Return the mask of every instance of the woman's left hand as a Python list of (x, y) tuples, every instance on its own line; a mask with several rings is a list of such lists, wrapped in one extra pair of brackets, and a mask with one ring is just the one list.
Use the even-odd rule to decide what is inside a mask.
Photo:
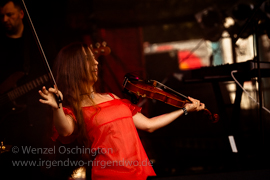
[(205, 104), (200, 102), (199, 100), (189, 97), (188, 98), (191, 102), (192, 103), (187, 103), (185, 106), (185, 107), (189, 113), (190, 112), (199, 111), (205, 109)]

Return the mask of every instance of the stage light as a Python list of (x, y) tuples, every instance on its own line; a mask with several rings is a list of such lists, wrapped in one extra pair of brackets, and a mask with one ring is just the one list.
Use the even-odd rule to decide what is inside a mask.
[(210, 7), (196, 14), (195, 16), (197, 20), (197, 21), (201, 26), (203, 30), (204, 35), (204, 39), (214, 42), (218, 41), (221, 37), (222, 34), (224, 30), (225, 29), (223, 24), (225, 19), (220, 11), (215, 7)]
[(253, 5), (251, 4), (250, 4), (243, 3), (239, 4), (235, 6), (234, 7), (232, 10), (232, 14), (235, 20), (238, 21), (243, 21), (250, 17), (251, 13), (252, 15)]
[(261, 23), (261, 27), (265, 28), (264, 29), (264, 31), (263, 32), (267, 34), (268, 38), (270, 38), (270, 26), (269, 28), (270, 20), (270, 1), (268, 0), (264, 2), (261, 7), (262, 12), (264, 12), (265, 16), (264, 20)]
[(221, 18), (220, 20), (219, 14), (218, 12), (212, 9), (210, 9), (208, 10), (203, 12), (202, 15), (202, 23), (205, 27), (210, 28), (214, 28), (220, 25), (220, 24), (222, 20)]
[(244, 39), (249, 37), (250, 35), (255, 34), (259, 35), (266, 34), (270, 37), (270, 26), (269, 28), (270, 20), (270, 1), (268, 0), (260, 4), (256, 7), (252, 4), (246, 3), (240, 3), (235, 5), (232, 9), (230, 15), (235, 21), (234, 25), (227, 28), (228, 31), (232, 37), (239, 37)]
[(269, 17), (270, 19), (270, 1), (269, 0), (265, 1), (262, 5), (262, 10), (266, 13), (267, 17)]
[(253, 4), (245, 3), (238, 3), (234, 5), (231, 10), (229, 10), (228, 16), (234, 19), (234, 24), (226, 28), (232, 38), (237, 38), (239, 37), (245, 39), (249, 37), (250, 35), (254, 33), (254, 29), (253, 25), (254, 21), (253, 20), (248, 23), (250, 24), (246, 24), (249, 19), (252, 15), (254, 7)]

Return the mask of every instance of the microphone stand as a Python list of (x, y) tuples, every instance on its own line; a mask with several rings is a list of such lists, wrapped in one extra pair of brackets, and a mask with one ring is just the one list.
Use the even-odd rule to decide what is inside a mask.
[[(247, 20), (240, 32), (233, 40), (233, 45), (235, 45), (237, 41), (247, 27), (247, 26), (251, 24), (254, 28), (254, 32), (253, 37), (255, 46), (254, 49), (255, 51), (254, 56), (254, 60), (253, 58), (255, 68), (257, 64), (257, 80), (258, 84), (259, 102), (259, 111), (258, 115), (259, 119), (259, 130), (261, 138), (260, 146), (261, 144), (262, 150), (264, 147), (264, 128), (264, 124), (262, 116), (262, 94), (261, 75), (260, 61), (259, 54), (260, 56), (259, 49), (259, 32), (258, 25), (259, 21), (256, 20), (255, 17), (260, 8), (264, 1), (261, 1), (254, 9), (252, 15)], [(256, 72), (256, 67), (255, 69)], [(255, 18), (255, 22), (254, 20)]]

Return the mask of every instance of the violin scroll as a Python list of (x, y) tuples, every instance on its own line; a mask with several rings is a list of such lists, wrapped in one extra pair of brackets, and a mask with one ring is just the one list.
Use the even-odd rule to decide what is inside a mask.
[(203, 113), (208, 116), (208, 120), (209, 119), (213, 122), (211, 123), (215, 123), (219, 121), (219, 115), (217, 114), (212, 114), (209, 110), (205, 108), (204, 110), (203, 108)]

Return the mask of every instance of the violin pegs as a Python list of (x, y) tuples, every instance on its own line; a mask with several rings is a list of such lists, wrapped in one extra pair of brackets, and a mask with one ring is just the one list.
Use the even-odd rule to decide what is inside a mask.
[(106, 55), (110, 54), (111, 51), (109, 47), (107, 47), (107, 44), (104, 40), (102, 43), (98, 42), (93, 45), (94, 44), (90, 44), (89, 46), (92, 51), (96, 57), (99, 57), (101, 55)]
[(96, 43), (95, 45), (98, 49), (100, 47), (100, 43)]
[(94, 45), (90, 44), (90, 49), (93, 50), (93, 46)]
[(105, 41), (103, 41), (102, 44), (103, 47), (106, 47), (107, 46), (107, 42)]

